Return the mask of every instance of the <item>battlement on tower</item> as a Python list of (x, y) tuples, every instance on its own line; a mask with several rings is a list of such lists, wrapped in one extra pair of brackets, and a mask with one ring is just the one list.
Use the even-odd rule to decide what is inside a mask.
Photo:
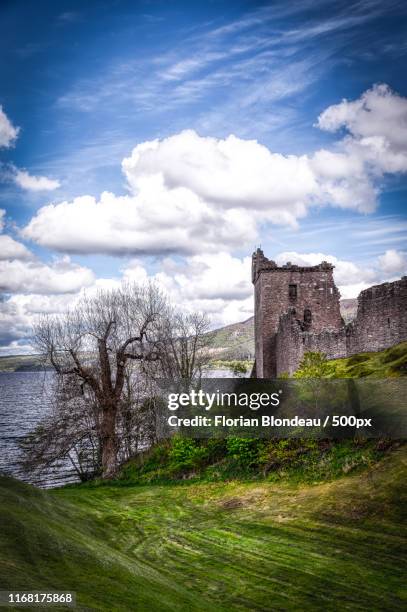
[(324, 261), (317, 265), (313, 266), (301, 266), (288, 262), (286, 264), (279, 266), (276, 262), (265, 257), (263, 251), (259, 248), (252, 254), (252, 282), (255, 283), (261, 272), (299, 272), (305, 273), (306, 272), (326, 271), (330, 270), (333, 271), (334, 266), (328, 262)]

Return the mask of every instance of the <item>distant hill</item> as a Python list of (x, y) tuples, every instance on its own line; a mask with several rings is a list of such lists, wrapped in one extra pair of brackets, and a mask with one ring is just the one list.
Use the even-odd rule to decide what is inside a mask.
[(357, 298), (351, 299), (342, 299), (340, 302), (340, 306), (341, 314), (345, 322), (348, 323), (353, 320), (356, 316), (357, 310)]
[(240, 359), (245, 360), (254, 359), (254, 317), (251, 317), (243, 322), (231, 324), (216, 330), (210, 333), (212, 343), (210, 351), (213, 359), (231, 360)]
[(34, 371), (43, 370), (43, 364), (42, 360), (39, 355), (16, 355), (12, 356), (0, 356), (0, 372), (29, 371)]

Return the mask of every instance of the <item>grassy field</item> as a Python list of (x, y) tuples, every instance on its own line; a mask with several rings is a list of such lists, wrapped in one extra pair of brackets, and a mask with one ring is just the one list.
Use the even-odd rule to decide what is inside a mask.
[(333, 480), (311, 483), (237, 480), (214, 482), (179, 482), (163, 485), (133, 485), (123, 480), (102, 485), (79, 486), (50, 491), (40, 491), (8, 479), (1, 479), (0, 521), (1, 525), (1, 589), (52, 589), (76, 591), (80, 610), (145, 610), (151, 612), (166, 610), (326, 610), (406, 610), (405, 564), (406, 556), (404, 516), (405, 501), (406, 449), (401, 446), (365, 467)]

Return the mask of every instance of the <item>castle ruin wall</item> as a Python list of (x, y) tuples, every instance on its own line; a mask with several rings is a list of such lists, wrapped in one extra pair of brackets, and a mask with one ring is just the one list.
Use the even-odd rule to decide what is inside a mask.
[(264, 256), (259, 248), (253, 255), (252, 266), (252, 279), (255, 290), (255, 376), (262, 378), (271, 378), (285, 373), (294, 374), (305, 352), (311, 351), (325, 353), (329, 359), (351, 356), (356, 353), (382, 350), (407, 339), (407, 276), (397, 281), (374, 286), (361, 292), (358, 298), (358, 308), (355, 320), (345, 326), (340, 314), (339, 294), (333, 279), (333, 265), (323, 262), (317, 266), (301, 267), (288, 263), (281, 267)]

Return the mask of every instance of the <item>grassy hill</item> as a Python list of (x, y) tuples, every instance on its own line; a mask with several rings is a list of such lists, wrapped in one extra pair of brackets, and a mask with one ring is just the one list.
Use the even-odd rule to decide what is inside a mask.
[(43, 369), (43, 364), (41, 358), (37, 355), (16, 355), (14, 356), (0, 356), (0, 372), (28, 371), (35, 371)]
[(384, 452), (381, 460), (372, 458), (364, 467), (337, 478), (310, 483), (303, 482), (235, 479), (228, 482), (180, 481), (164, 485), (139, 486), (125, 480), (90, 486), (79, 486), (50, 491), (40, 491), (9, 479), (0, 480), (0, 568), (2, 589), (76, 590), (80, 610), (213, 611), (240, 610), (404, 610), (406, 605), (405, 568), (406, 555), (404, 511), (406, 448), (400, 447), (390, 452)]
[(246, 321), (229, 325), (218, 329), (210, 333), (211, 341), (211, 346), (210, 351), (213, 360), (241, 360), (254, 359), (254, 317), (250, 317)]

